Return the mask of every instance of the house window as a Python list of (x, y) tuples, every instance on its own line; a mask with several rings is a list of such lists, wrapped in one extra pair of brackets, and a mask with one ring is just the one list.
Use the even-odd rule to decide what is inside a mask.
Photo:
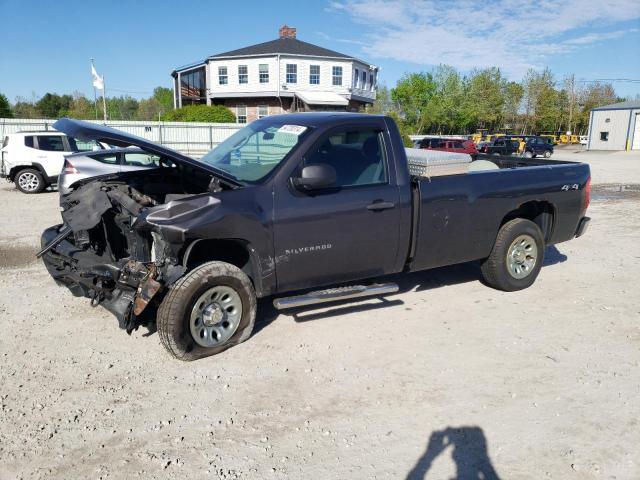
[(603, 141), (608, 141), (608, 138), (609, 132), (600, 132), (600, 140)]
[(297, 65), (295, 64), (286, 64), (286, 83), (290, 83), (293, 84), (297, 83)]
[(366, 71), (362, 71), (362, 75), (361, 86), (362, 89), (366, 89), (367, 77), (367, 73)]
[(227, 67), (221, 67), (223, 66), (219, 67), (218, 68), (219, 85), (224, 85), (228, 84), (228, 76)]
[(239, 65), (238, 68), (238, 80), (239, 84), (247, 84), (248, 82), (248, 69), (247, 65)]
[(310, 70), (309, 83), (313, 85), (319, 85), (320, 83), (320, 66), (318, 65), (310, 65)]
[(332, 69), (332, 85), (337, 86), (341, 86), (342, 84), (342, 78), (343, 70), (341, 66), (333, 66)]
[(237, 123), (247, 123), (247, 109), (246, 105), (237, 105), (236, 110)]
[(259, 82), (262, 83), (269, 83), (269, 65), (267, 64), (260, 64), (259, 67)]
[(269, 115), (268, 110), (268, 105), (259, 105), (258, 108), (258, 119), (263, 118)]
[(358, 88), (359, 76), (359, 69), (356, 68), (354, 72), (354, 79), (353, 86), (354, 88)]

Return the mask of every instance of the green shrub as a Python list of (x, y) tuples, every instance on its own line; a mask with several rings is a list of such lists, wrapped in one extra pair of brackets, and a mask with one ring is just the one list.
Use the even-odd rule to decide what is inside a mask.
[(161, 117), (163, 121), (192, 122), (223, 123), (236, 123), (236, 116), (227, 107), (220, 105), (208, 105), (200, 104), (198, 105), (191, 105), (166, 112)]

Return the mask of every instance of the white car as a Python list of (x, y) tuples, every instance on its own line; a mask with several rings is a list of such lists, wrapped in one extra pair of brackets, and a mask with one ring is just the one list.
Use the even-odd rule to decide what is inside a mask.
[(580, 135), (582, 136), (579, 136), (579, 141), (580, 145), (587, 145), (588, 143), (588, 136), (584, 135)]
[(7, 134), (4, 139), (0, 151), (0, 176), (14, 182), (17, 188), (24, 193), (38, 193), (44, 190), (49, 185), (56, 184), (63, 167), (65, 155), (81, 151), (90, 151), (104, 148), (104, 146), (94, 141), (84, 142), (74, 139), (60, 132), (52, 131), (39, 131), (35, 132), (22, 132)]

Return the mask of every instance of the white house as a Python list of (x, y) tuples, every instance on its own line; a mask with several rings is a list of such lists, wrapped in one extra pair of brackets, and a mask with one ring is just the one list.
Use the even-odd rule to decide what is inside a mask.
[(590, 114), (589, 133), (587, 148), (591, 150), (640, 150), (640, 100), (616, 103), (592, 109)]
[(301, 41), (296, 38), (296, 29), (285, 25), (279, 29), (279, 39), (211, 56), (202, 62), (175, 69), (172, 73), (174, 80), (174, 102), (176, 107), (201, 103), (226, 105), (235, 113), (239, 122), (243, 123), (272, 114), (297, 111), (328, 110), (357, 111), (375, 100), (378, 67), (353, 57)]

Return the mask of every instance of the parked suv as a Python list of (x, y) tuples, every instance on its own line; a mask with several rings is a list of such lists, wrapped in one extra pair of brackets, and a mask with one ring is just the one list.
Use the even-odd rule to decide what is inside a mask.
[(59, 174), (62, 170), (65, 154), (104, 148), (96, 141), (80, 142), (60, 132), (54, 131), (39, 131), (37, 132), (22, 132), (7, 134), (4, 139), (0, 153), (0, 176), (14, 182), (17, 188), (24, 193), (38, 193), (42, 191), (48, 186), (57, 183)]
[(536, 137), (527, 138), (524, 153), (525, 157), (530, 158), (534, 158), (540, 155), (545, 158), (549, 158), (553, 154), (554, 150), (553, 144), (549, 142), (546, 138), (536, 136)]

